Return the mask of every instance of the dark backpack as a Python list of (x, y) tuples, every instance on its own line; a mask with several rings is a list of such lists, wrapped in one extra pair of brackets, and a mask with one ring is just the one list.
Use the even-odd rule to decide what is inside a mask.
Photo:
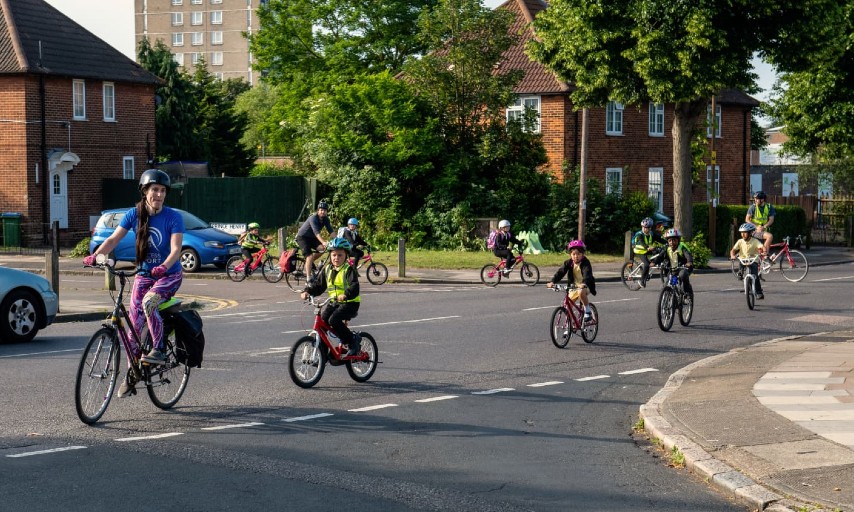
[(290, 249), (281, 255), (279, 260), (279, 264), (281, 272), (286, 274), (292, 272), (294, 269), (294, 261), (296, 257), (296, 249)]
[(177, 361), (190, 367), (201, 367), (205, 343), (203, 331), (203, 323), (199, 314), (194, 310), (184, 310), (173, 315), (172, 320), (172, 324), (175, 330), (176, 340), (176, 357)]

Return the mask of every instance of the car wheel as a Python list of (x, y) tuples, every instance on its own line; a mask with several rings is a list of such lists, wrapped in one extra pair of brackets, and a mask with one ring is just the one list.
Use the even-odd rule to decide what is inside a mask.
[(33, 293), (27, 290), (18, 289), (10, 291), (0, 305), (0, 340), (7, 342), (18, 343), (28, 342), (33, 339), (39, 330), (39, 326), (43, 324), (45, 320), (40, 317), (43, 313), (37, 298)]
[(200, 259), (198, 253), (191, 248), (186, 248), (182, 250), (180, 258), (180, 263), (184, 272), (192, 273), (198, 271), (201, 265)]

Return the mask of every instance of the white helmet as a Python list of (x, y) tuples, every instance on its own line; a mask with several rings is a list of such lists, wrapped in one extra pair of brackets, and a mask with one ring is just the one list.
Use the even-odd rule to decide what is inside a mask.
[(508, 220), (504, 219), (505, 220), (501, 220), (498, 224), (498, 227), (501, 228), (506, 227), (510, 227), (511, 223)]

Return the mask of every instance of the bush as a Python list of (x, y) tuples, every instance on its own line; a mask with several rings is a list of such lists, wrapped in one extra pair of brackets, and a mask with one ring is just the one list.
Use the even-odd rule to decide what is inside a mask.
[(89, 249), (90, 237), (86, 237), (77, 244), (72, 250), (69, 254), (69, 257), (81, 258), (89, 255)]
[(705, 234), (701, 231), (697, 231), (691, 241), (685, 243), (692, 255), (695, 268), (708, 268), (709, 261), (712, 255), (712, 251), (707, 246), (707, 240)]

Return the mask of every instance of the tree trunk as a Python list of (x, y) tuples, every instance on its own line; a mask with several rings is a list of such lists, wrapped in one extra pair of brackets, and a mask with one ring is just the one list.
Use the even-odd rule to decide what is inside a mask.
[(674, 118), (672, 126), (673, 150), (673, 184), (674, 212), (674, 227), (681, 231), (684, 238), (689, 240), (693, 233), (692, 206), (693, 208), (692, 189), (693, 160), (691, 149), (691, 142), (693, 134), (700, 116), (705, 111), (706, 101), (703, 97), (689, 102), (677, 102), (674, 109)]

